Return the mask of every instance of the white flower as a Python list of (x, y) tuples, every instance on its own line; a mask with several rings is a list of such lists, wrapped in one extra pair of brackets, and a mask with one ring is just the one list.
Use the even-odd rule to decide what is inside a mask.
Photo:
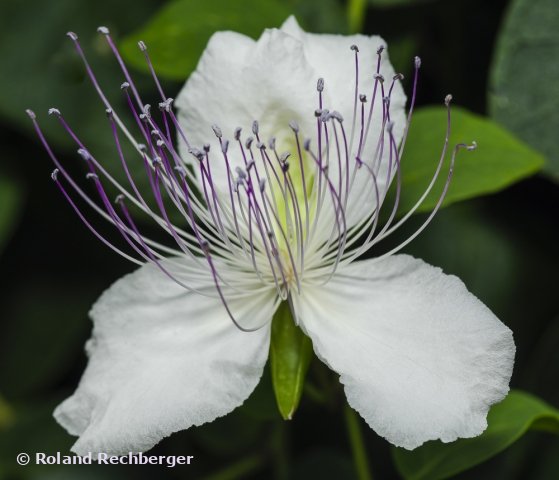
[[(107, 245), (144, 266), (109, 287), (92, 309), (93, 334), (86, 346), (90, 362), (75, 393), (55, 410), (56, 420), (78, 438), (73, 451), (123, 453), (146, 450), (173, 432), (214, 420), (241, 405), (257, 385), (268, 357), (271, 317), (282, 300), (289, 300), (294, 317), (312, 341), (316, 355), (341, 377), (349, 403), (377, 433), (396, 445), (412, 449), (431, 439), (451, 440), (479, 435), (485, 428), (488, 408), (507, 394), (515, 349), (511, 332), (458, 279), (407, 255), (393, 255), (415, 235), (393, 250), (371, 260), (356, 259), (398, 228), (413, 212), (396, 222), (391, 204), (387, 224), (379, 225), (379, 210), (392, 178), (396, 178), (396, 207), (400, 186), (399, 165), (409, 121), (405, 113), (405, 96), (378, 37), (306, 34), (291, 17), (280, 29), (266, 30), (258, 41), (233, 32), (216, 33), (177, 100), (178, 120), (161, 88), (160, 116), (143, 103), (125, 67), (125, 90), (144, 145), (138, 144), (106, 99), (92, 72), (88, 71), (105, 106), (130, 188), (121, 187), (75, 136), (102, 204), (99, 208), (70, 177), (49, 148), (31, 111), (38, 132), (57, 168), (52, 178), (87, 226)], [(75, 192), (115, 226), (131, 248), (134, 259), (97, 233), (71, 197)], [(136, 146), (153, 190), (153, 199), (143, 198), (121, 152), (117, 127)], [(176, 244), (173, 249), (141, 235), (128, 210), (128, 204), (151, 216)], [(115, 208), (108, 200), (106, 187), (112, 183), (120, 191)], [(180, 156), (173, 146), (170, 127), (178, 127)], [(66, 130), (74, 134), (58, 110), (51, 109)], [(182, 214), (182, 224), (172, 223), (171, 208)], [(107, 29), (100, 29), (120, 60)], [(76, 35), (69, 34), (84, 59)]]

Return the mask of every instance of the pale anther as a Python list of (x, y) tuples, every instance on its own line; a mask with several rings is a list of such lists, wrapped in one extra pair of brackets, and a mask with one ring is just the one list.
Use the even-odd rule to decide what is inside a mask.
[(217, 138), (221, 138), (222, 136), (222, 132), (220, 128), (215, 124), (214, 123), (211, 127), (213, 131)]
[(224, 154), (227, 153), (229, 144), (229, 140), (224, 140), (223, 142), (222, 140), (221, 147), (222, 151)]

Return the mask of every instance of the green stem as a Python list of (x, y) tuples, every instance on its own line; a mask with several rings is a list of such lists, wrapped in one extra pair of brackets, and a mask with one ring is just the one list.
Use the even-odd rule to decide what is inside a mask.
[(366, 10), (367, 6), (367, 0), (348, 0), (347, 9), (347, 15), (348, 21), (349, 33), (357, 33), (361, 32), (364, 23)]
[(276, 425), (272, 434), (272, 451), (274, 462), (274, 478), (277, 480), (288, 480), (290, 476), (289, 473), (289, 461), (287, 449), (287, 435), (286, 426), (284, 421), (276, 422)]
[(354, 461), (359, 480), (372, 480), (372, 476), (370, 472), (369, 464), (365, 448), (358, 417), (354, 410), (346, 404), (344, 408), (344, 413), (346, 424)]

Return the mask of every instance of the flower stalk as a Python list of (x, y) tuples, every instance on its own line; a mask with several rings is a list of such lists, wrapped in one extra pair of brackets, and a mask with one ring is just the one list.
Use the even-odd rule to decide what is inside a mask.
[(344, 417), (345, 421), (353, 458), (357, 474), (357, 478), (360, 480), (372, 480), (373, 478), (371, 474), (367, 452), (363, 436), (359, 422), (359, 418), (356, 412), (346, 404), (344, 406)]

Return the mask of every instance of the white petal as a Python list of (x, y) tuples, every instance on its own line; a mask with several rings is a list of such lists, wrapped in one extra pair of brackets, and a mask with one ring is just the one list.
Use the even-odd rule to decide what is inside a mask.
[(295, 297), (299, 318), (312, 340), (316, 354), (339, 374), (349, 402), (376, 432), (397, 446), (414, 449), (426, 441), (436, 439), (449, 442), (461, 437), (473, 437), (485, 430), (488, 407), (506, 396), (513, 365), (515, 348), (511, 331), (496, 318), (493, 313), (468, 291), (457, 277), (443, 274), (441, 270), (409, 256), (397, 255), (375, 264), (373, 260), (361, 261), (347, 267), (325, 286), (306, 288), (302, 297)]
[[(76, 392), (56, 409), (54, 418), (72, 434), (80, 436), (72, 448), (76, 453), (99, 452), (121, 454), (146, 450), (173, 432), (204, 423), (226, 414), (243, 403), (258, 383), (267, 357), (270, 333), (269, 325), (255, 332), (245, 333), (234, 327), (220, 300), (186, 292), (152, 266), (146, 266), (119, 280), (103, 294), (91, 311), (94, 327), (93, 334), (86, 347), (89, 363)], [(249, 318), (251, 323), (262, 324), (273, 317), (274, 299), (271, 291), (231, 301), (230, 306), (240, 319)]]
[[(323, 77), (325, 81), (326, 108), (337, 110), (343, 115), (345, 128), (348, 136), (351, 130), (354, 106), (355, 84), (355, 59), (350, 47), (355, 44), (359, 49), (359, 94), (365, 94), (371, 103), (374, 84), (373, 76), (376, 71), (376, 52), (379, 46), (387, 44), (380, 36), (319, 34), (305, 33), (291, 16), (281, 28), (302, 41), (306, 58), (319, 77)], [(371, 215), (377, 202), (370, 175), (365, 167), (357, 170), (354, 184), (349, 197), (345, 220), (349, 229)], [(382, 96), (379, 89), (376, 95), (374, 112), (364, 150), (359, 157), (371, 165), (382, 129)], [(400, 143), (404, 131), (406, 118), (405, 113), (406, 96), (400, 82), (397, 82), (391, 95), (390, 112), (394, 126), (393, 133), (396, 144)], [(381, 202), (394, 173), (395, 158), (392, 159), (391, 178), (387, 178), (390, 153), (388, 146), (388, 137), (385, 137), (385, 146), (380, 170), (377, 176), (377, 181)], [(382, 55), (380, 71), (386, 80), (385, 84), (387, 90), (395, 73), (389, 59), (386, 49)], [(356, 166), (354, 159), (358, 152), (359, 139), (360, 110), (358, 110), (351, 160), (351, 165)], [(324, 211), (332, 214), (324, 216), (324, 225), (331, 225), (334, 217), (332, 207)], [(337, 184), (337, 170), (331, 167), (329, 174), (334, 184)], [(367, 102), (365, 111), (367, 116), (370, 103)], [(324, 229), (329, 235), (329, 229)]]
[[(317, 149), (315, 111), (318, 107), (316, 83), (320, 76), (325, 79), (324, 108), (338, 111), (343, 115), (346, 132), (350, 134), (354, 109), (355, 75), (354, 55), (350, 48), (355, 43), (360, 49), (359, 93), (366, 94), (370, 101), (374, 83), (373, 75), (376, 71), (376, 49), (385, 42), (379, 36), (310, 34), (303, 31), (292, 16), (280, 29), (266, 29), (258, 41), (233, 32), (221, 32), (213, 35), (195, 71), (187, 81), (176, 102), (179, 112), (179, 119), (192, 145), (198, 148), (206, 142), (211, 144), (215, 160), (212, 165), (212, 173), (216, 182), (227, 188), (225, 164), (220, 157), (219, 143), (211, 131), (211, 124), (219, 125), (225, 137), (231, 139), (235, 127), (242, 127), (244, 139), (251, 134), (252, 120), (259, 120), (261, 140), (266, 143), (271, 136), (277, 137), (278, 152), (290, 150), (295, 159), (293, 135), (287, 124), (293, 119), (299, 124), (302, 138), (307, 137), (313, 139), (312, 148)], [(367, 169), (363, 168), (358, 170), (347, 210), (347, 222), (349, 227), (358, 223), (372, 213), (375, 205), (375, 196)], [(401, 140), (405, 125), (405, 96), (401, 84), (397, 82), (391, 97), (391, 120), (395, 122), (394, 135), (397, 144)], [(382, 96), (379, 92), (365, 150), (361, 155), (362, 160), (371, 163), (381, 130), (382, 118)], [(388, 176), (389, 150), (385, 139), (384, 155), (378, 179), (381, 199), (390, 180)], [(394, 72), (385, 51), (380, 70), (386, 79), (386, 89), (390, 86)], [(245, 165), (236, 145), (231, 145), (229, 156), (232, 167)], [(359, 129), (357, 129), (350, 164), (353, 170), (358, 145)], [(337, 185), (337, 167), (329, 170), (333, 183)], [(184, 158), (190, 158), (183, 143), (180, 150)], [(332, 213), (325, 217), (325, 225), (332, 225)], [(358, 115), (357, 126), (361, 123)]]
[[(192, 144), (198, 147), (204, 143), (210, 143), (214, 152), (212, 171), (216, 184), (227, 189), (225, 164), (221, 158), (220, 144), (211, 131), (211, 124), (218, 124), (225, 137), (232, 140), (234, 128), (243, 127), (243, 139), (253, 135), (251, 129), (253, 120), (259, 121), (261, 139), (265, 144), (273, 136), (277, 137), (278, 151), (285, 151), (286, 138), (293, 139), (293, 134), (289, 127), (289, 121), (296, 120), (304, 130), (310, 131), (315, 121), (313, 114), (315, 103), (314, 86), (317, 77), (305, 60), (301, 42), (277, 29), (271, 29), (265, 31), (257, 42), (245, 36), (228, 32), (217, 33), (212, 36), (195, 72), (191, 75), (177, 99), (176, 104), (179, 110), (179, 120)], [(229, 153), (232, 169), (237, 166), (245, 166), (237, 145), (232, 144)], [(183, 157), (188, 157), (186, 150), (181, 144)]]

